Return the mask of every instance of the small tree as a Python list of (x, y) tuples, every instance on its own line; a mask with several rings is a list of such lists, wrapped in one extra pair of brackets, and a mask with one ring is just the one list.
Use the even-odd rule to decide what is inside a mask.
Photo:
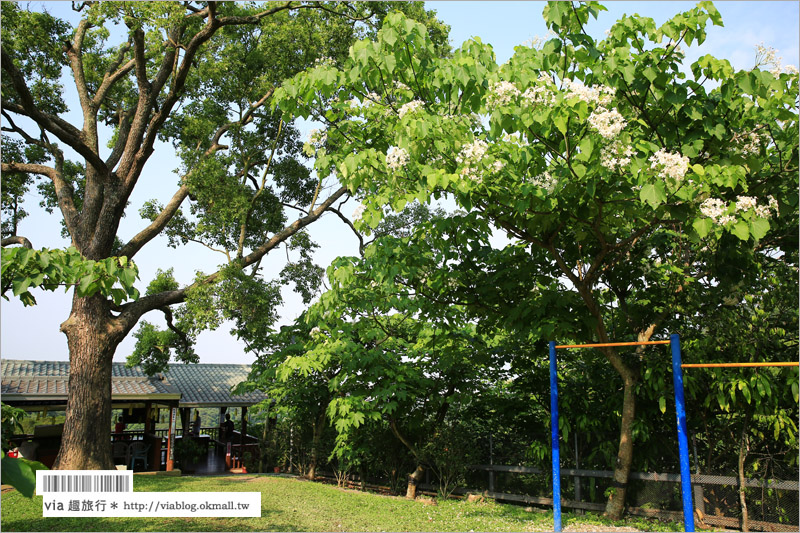
[[(596, 3), (549, 2), (542, 15), (555, 36), (537, 48), (520, 46), (507, 64), (497, 65), (491, 48), (478, 40), (467, 41), (451, 58), (437, 59), (424, 27), (398, 15), (389, 17), (375, 42), (356, 42), (343, 68), (320, 67), (298, 76), (279, 90), (278, 102), (287, 115), (320, 116), (328, 123), (326, 142), (316, 153), (316, 171), (325, 176), (334, 171), (363, 202), (361, 228), (375, 226), (387, 204), (397, 210), (415, 199), (424, 201), (446, 195), (508, 235), (514, 247), (529, 251), (529, 269), (519, 271), (519, 286), (531, 288), (544, 284), (548, 291), (579, 300), (593, 341), (610, 342), (609, 317), (617, 316), (614, 338), (647, 341), (682, 309), (697, 280), (715, 275), (702, 250), (735, 247), (753, 251), (754, 243), (768, 240), (781, 250), (793, 247), (785, 237), (796, 233), (798, 75), (792, 72), (734, 71), (729, 62), (705, 55), (684, 71), (682, 46), (705, 40), (707, 23), (721, 25), (720, 15), (708, 1), (657, 26), (651, 18), (628, 15), (613, 25), (606, 39), (596, 41), (583, 26), (605, 8)], [(618, 519), (624, 508), (625, 489), (633, 458), (636, 385), (641, 378), (617, 349), (606, 348), (601, 351), (622, 382), (623, 392), (618, 450), (614, 466), (614, 490), (607, 504), (607, 514)], [(542, 337), (552, 337), (556, 330), (551, 323), (537, 326)], [(523, 325), (534, 309), (517, 311), (513, 321)]]

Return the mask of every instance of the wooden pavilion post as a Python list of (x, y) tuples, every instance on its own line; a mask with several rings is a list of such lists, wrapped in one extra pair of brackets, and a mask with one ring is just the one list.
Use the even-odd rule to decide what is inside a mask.
[(241, 411), (241, 428), (240, 443), (242, 446), (242, 451), (244, 446), (246, 438), (247, 424), (246, 420), (247, 408), (246, 406), (242, 406)]
[(145, 416), (144, 429), (145, 437), (152, 432), (152, 427), (151, 429), (152, 421), (152, 402), (145, 402)]
[(170, 407), (170, 415), (168, 431), (167, 453), (166, 468), (167, 471), (172, 471), (174, 468), (174, 444), (177, 413), (177, 407)]

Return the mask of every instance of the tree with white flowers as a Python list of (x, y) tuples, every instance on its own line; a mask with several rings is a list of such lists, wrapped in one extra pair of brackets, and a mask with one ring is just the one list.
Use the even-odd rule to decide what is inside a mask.
[[(614, 24), (605, 40), (594, 40), (583, 26), (605, 8), (597, 3), (549, 2), (542, 13), (554, 36), (539, 47), (519, 46), (510, 61), (498, 66), (491, 48), (477, 39), (465, 42), (450, 58), (438, 58), (423, 26), (398, 15), (389, 16), (376, 41), (355, 43), (342, 69), (324, 65), (298, 76), (278, 90), (277, 101), (287, 116), (313, 116), (326, 124), (325, 142), (314, 147), (316, 171), (322, 176), (335, 174), (363, 203), (359, 228), (368, 230), (379, 222), (387, 205), (398, 211), (411, 202), (447, 197), (507, 234), (516, 250), (522, 245), (530, 255), (530, 269), (519, 273), (519, 287), (536, 294), (508, 320), (521, 328), (533, 328), (545, 339), (558, 331), (552, 322), (530, 323), (537, 301), (544, 305), (558, 295), (576, 297), (582, 304), (587, 341), (647, 340), (690, 310), (699, 282), (714, 279), (715, 253), (731, 246), (796, 264), (798, 76), (792, 69), (735, 71), (727, 60), (704, 56), (687, 66), (680, 46), (704, 41), (707, 23), (722, 25), (719, 13), (708, 1), (659, 25), (647, 17), (625, 16)], [(608, 515), (621, 516), (633, 451), (637, 357), (608, 347), (601, 352), (621, 378), (620, 437)]]

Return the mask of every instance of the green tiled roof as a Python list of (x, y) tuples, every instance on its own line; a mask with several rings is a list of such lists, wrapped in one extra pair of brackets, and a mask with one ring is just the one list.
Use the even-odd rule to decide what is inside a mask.
[(266, 399), (266, 395), (260, 392), (256, 392), (233, 396), (230, 392), (231, 388), (246, 379), (250, 369), (250, 365), (235, 364), (169, 364), (168, 371), (163, 374), (166, 380), (182, 392), (181, 406), (251, 405)]
[[(140, 366), (126, 367), (124, 363), (112, 363), (112, 399), (116, 399), (154, 396), (180, 398), (180, 407), (247, 406), (260, 402), (267, 396), (258, 392), (235, 396), (230, 393), (231, 387), (246, 379), (251, 366), (232, 364), (170, 364), (167, 372), (150, 377), (145, 375)], [(70, 364), (66, 361), (36, 361), (3, 359), (0, 363), (0, 371), (2, 375), (2, 388), (0, 392), (10, 400), (15, 397), (27, 400), (66, 398)]]

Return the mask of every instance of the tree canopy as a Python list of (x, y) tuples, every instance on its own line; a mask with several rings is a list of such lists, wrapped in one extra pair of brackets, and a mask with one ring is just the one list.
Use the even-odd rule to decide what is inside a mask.
[[(71, 366), (70, 397), (91, 399), (87, 405), (69, 404), (58, 467), (108, 468), (111, 458), (105, 426), (90, 428), (91, 421), (110, 417), (110, 364), (116, 348), (147, 312), (163, 312), (170, 330), (162, 331), (142, 321), (133, 362), (142, 362), (150, 372), (162, 368), (171, 357), (194, 362), (192, 340), (200, 330), (218, 325), (223, 318), (235, 321), (234, 335), (249, 327), (271, 327), (281, 297), (276, 287), (291, 282), (306, 299), (316, 291), (321, 272), (309, 260), (315, 245), (302, 230), (349, 196), (344, 186), (308, 171), (295, 125), (281, 119), (269, 102), (285, 78), (317, 63), (334, 65), (343, 60), (352, 40), (373, 36), (387, 12), (394, 7), (430, 24), (430, 34), (441, 53), (447, 53), (446, 28), (419, 4), (354, 4), (313, 2), (219, 3), (104, 2), (75, 4), (75, 26), (45, 12), (30, 11), (12, 3), (3, 6), (2, 99), (4, 140), (3, 175), (4, 245), (33, 245), (24, 238), (22, 196), (36, 182), (48, 210), (61, 212), (62, 230), (75, 251), (34, 253), (3, 248), (3, 263), (14, 280), (3, 285), (32, 305), (29, 286), (74, 288), (72, 312), (60, 329), (67, 335)], [(220, 253), (219, 269), (180, 284), (165, 267), (141, 294), (133, 289), (132, 263), (137, 253), (161, 234), (174, 246), (196, 243)], [(120, 221), (159, 143), (170, 143), (181, 163), (173, 196), (148, 201), (139, 213), (145, 222), (132, 237), (118, 235)], [(286, 242), (295, 257), (278, 281), (265, 279), (259, 272), (263, 257)], [(64, 86), (73, 84), (78, 102), (67, 101)], [(71, 107), (80, 111), (77, 125), (65, 118)], [(85, 442), (99, 443), (86, 451)]]
[[(448, 57), (438, 58), (423, 26), (398, 14), (388, 17), (375, 42), (357, 42), (343, 67), (321, 66), (301, 74), (279, 89), (278, 104), (288, 116), (313, 116), (325, 122), (324, 142), (315, 144), (315, 167), (320, 176), (334, 173), (364, 203), (358, 227), (367, 230), (381, 219), (385, 205), (400, 210), (409, 202), (450, 197), (482, 223), (484, 233), (499, 227), (514, 241), (501, 256), (526, 250), (528, 265), (515, 273), (522, 294), (545, 286), (514, 318), (518, 326), (552, 335), (551, 324), (530, 320), (551, 296), (576, 296), (590, 325), (587, 340), (648, 340), (670, 320), (693, 314), (692, 302), (705, 279), (723, 289), (730, 280), (721, 275), (731, 255), (773, 257), (797, 265), (797, 73), (762, 70), (735, 71), (727, 60), (706, 56), (687, 66), (681, 47), (704, 41), (707, 25), (723, 23), (712, 3), (704, 2), (657, 27), (652, 19), (633, 15), (615, 22), (604, 40), (597, 41), (584, 31), (585, 23), (604, 9), (599, 3), (550, 3), (544, 8), (543, 17), (555, 36), (537, 47), (519, 46), (507, 64), (497, 65), (491, 47), (473, 38)], [(615, 480), (620, 490), (609, 499), (608, 514), (619, 516), (631, 462), (638, 369), (609, 347), (602, 352), (623, 381), (624, 397)]]

